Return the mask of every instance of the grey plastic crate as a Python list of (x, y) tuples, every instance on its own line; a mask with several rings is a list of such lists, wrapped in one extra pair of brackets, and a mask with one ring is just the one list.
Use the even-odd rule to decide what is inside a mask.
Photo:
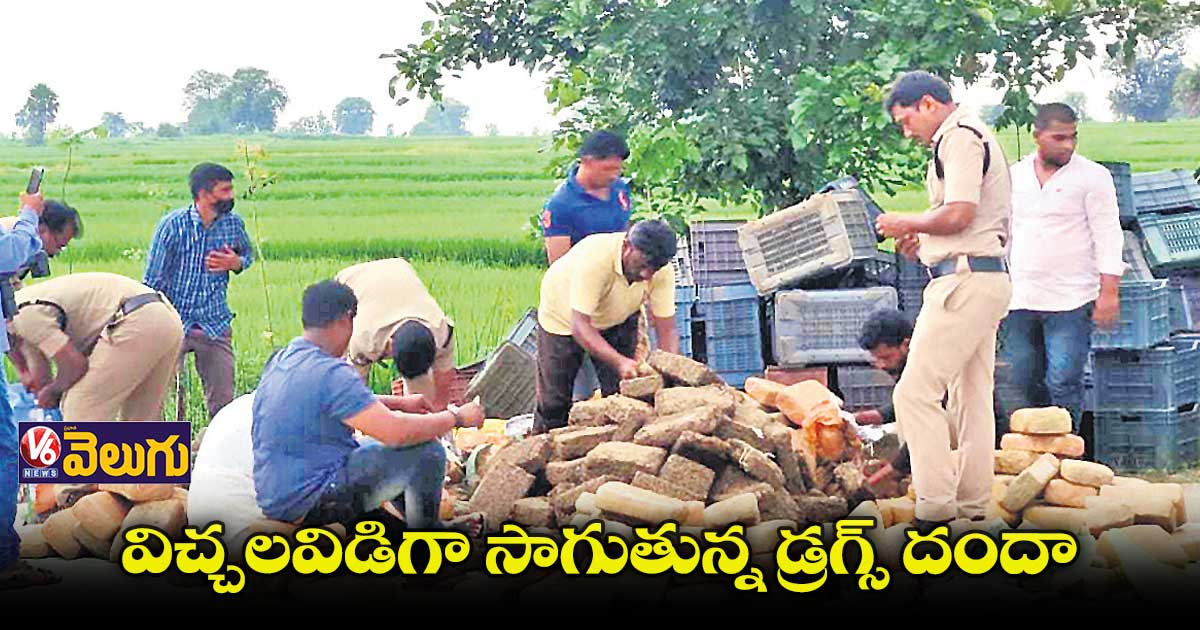
[(689, 255), (689, 250), (686, 239), (678, 238), (677, 249), (676, 255), (672, 262), (674, 266), (675, 278), (675, 283), (677, 287), (684, 286), (695, 286), (695, 281), (691, 261)]
[(1135, 221), (1137, 212), (1133, 193), (1130, 164), (1126, 162), (1098, 162), (1109, 170), (1115, 186), (1119, 210), (1120, 223), (1124, 226), (1129, 226)]
[(1134, 200), (1137, 214), (1174, 212), (1192, 210), (1200, 210), (1200, 186), (1189, 171), (1181, 168), (1154, 172), (1133, 174), (1131, 178)]
[(816, 364), (865, 364), (871, 361), (871, 354), (858, 346), (862, 326), (873, 311), (885, 308), (897, 308), (897, 293), (893, 287), (872, 287), (873, 288), (824, 291), (782, 291), (776, 294), (772, 307), (770, 324), (774, 357), (777, 364), (783, 366), (800, 366)]
[(487, 417), (508, 418), (533, 411), (536, 397), (536, 361), (534, 356), (514, 343), (506, 341), (489, 358), (485, 367), (471, 380), (464, 398), (469, 400), (479, 395)]
[(1115, 329), (1109, 331), (1098, 329), (1093, 331), (1091, 347), (1095, 350), (1123, 349), (1132, 350), (1146, 349), (1167, 340), (1170, 332), (1169, 299), (1166, 279), (1150, 281), (1124, 281), (1120, 283), (1120, 311), (1119, 321)]
[(923, 302), (923, 293), (930, 280), (928, 268), (918, 261), (910, 260), (905, 256), (897, 255), (898, 273), (897, 283), (899, 306), (904, 312), (914, 318), (920, 312)]
[(536, 356), (537, 340), (537, 313), (536, 309), (529, 309), (518, 322), (510, 331), (506, 337), (507, 340), (519, 346), (530, 354)]
[(1143, 250), (1152, 269), (1156, 271), (1193, 268), (1200, 267), (1200, 210), (1178, 214), (1139, 214), (1137, 221), (1143, 238)]
[(740, 220), (722, 220), (694, 222), (690, 224), (688, 245), (693, 277), (697, 286), (718, 286), (748, 283), (749, 279), (746, 264), (739, 244), (738, 229), (747, 222)]
[(1135, 232), (1130, 230), (1123, 231), (1124, 240), (1123, 261), (1129, 265), (1123, 278), (1129, 280), (1147, 281), (1155, 279), (1144, 254), (1141, 237)]
[(749, 279), (760, 295), (766, 295), (805, 279), (820, 276), (852, 264), (855, 253), (839, 207), (832, 192), (812, 197), (804, 202), (744, 225), (738, 231), (738, 238), (745, 265), (749, 272)]
[(891, 375), (884, 371), (871, 367), (843, 366), (837, 368), (837, 385), (844, 403), (842, 408), (852, 412), (870, 409), (878, 409), (890, 404), (895, 382)]

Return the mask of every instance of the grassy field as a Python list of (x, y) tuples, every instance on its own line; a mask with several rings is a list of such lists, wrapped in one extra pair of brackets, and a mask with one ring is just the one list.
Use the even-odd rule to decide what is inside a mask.
[[(527, 308), (535, 306), (543, 256), (539, 243), (527, 236), (527, 218), (538, 210), (557, 183), (546, 171), (545, 138), (390, 139), (378, 138), (285, 139), (259, 136), (248, 141), (265, 147), (268, 155), (258, 163), (278, 179), (252, 201), (239, 200), (237, 207), (252, 233), (257, 215), (263, 254), (256, 266), (231, 280), (229, 302), (238, 316), (234, 324), (239, 393), (251, 389), (269, 352), (299, 333), (299, 297), (305, 286), (352, 264), (381, 257), (410, 257), (429, 288), (456, 322), (456, 359), (461, 365), (487, 354)], [(18, 191), (24, 184), (32, 164), (48, 167), (44, 189), (49, 197), (65, 197), (85, 215), (86, 234), (53, 262), (54, 273), (105, 270), (141, 279), (145, 254), (155, 224), (166, 210), (188, 204), (187, 171), (200, 160), (224, 163), (239, 175), (239, 189), (245, 184), (235, 138), (226, 136), (162, 140), (108, 140), (87, 142), (75, 154), (64, 192), (67, 153), (59, 147), (30, 148), (14, 141), (0, 141), (0, 190)], [(1162, 124), (1085, 124), (1081, 130), (1081, 152), (1094, 159), (1130, 161), (1135, 171), (1198, 166), (1194, 138), (1200, 137), (1200, 122)], [(875, 197), (889, 211), (920, 211), (925, 204), (922, 190)], [(205, 421), (199, 384), (193, 379), (188, 415), (198, 427)], [(1032, 139), (1025, 133), (1019, 154), (1015, 133), (1002, 134), (1008, 159), (1029, 153)], [(753, 216), (753, 208), (739, 207), (709, 214), (716, 216)], [(267, 294), (275, 337), (268, 338)]]

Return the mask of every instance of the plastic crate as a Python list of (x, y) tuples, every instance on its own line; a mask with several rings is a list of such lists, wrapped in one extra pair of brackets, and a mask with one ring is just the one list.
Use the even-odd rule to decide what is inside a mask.
[(870, 363), (871, 353), (859, 347), (858, 340), (864, 323), (873, 311), (883, 308), (897, 308), (897, 291), (891, 287), (872, 288), (829, 291), (782, 291), (775, 295), (770, 320), (773, 353), (777, 364), (791, 366), (798, 366), (824, 363), (831, 364)]
[(1081, 407), (1081, 412), (1095, 412), (1097, 403), (1094, 379), (1089, 375), (1085, 375), (1083, 379), (1083, 385), (1084, 389)]
[(1191, 173), (1184, 169), (1175, 169), (1146, 173), (1139, 173), (1132, 175), (1131, 180), (1136, 214), (1172, 212), (1191, 210), (1200, 210), (1200, 186)]
[(1122, 278), (1129, 280), (1147, 281), (1155, 279), (1143, 251), (1142, 240), (1135, 231), (1126, 230), (1122, 233), (1124, 238), (1123, 261), (1129, 266)]
[(738, 231), (738, 240), (744, 260), (745, 268), (749, 269), (749, 278), (760, 294), (765, 295), (808, 278), (818, 277), (848, 266), (854, 261), (855, 252), (840, 209), (832, 193), (815, 196), (795, 206), (776, 212), (761, 219), (744, 225)]
[(897, 284), (899, 309), (914, 317), (920, 310), (923, 303), (923, 293), (930, 280), (927, 267), (917, 261), (910, 260), (902, 255), (897, 255)]
[(1005, 419), (1010, 418), (1013, 412), (1025, 406), (1025, 395), (1016, 384), (1013, 375), (1011, 364), (997, 360), (994, 365), (994, 397)]
[(450, 402), (459, 405), (463, 404), (469, 399), (465, 396), (471, 380), (485, 367), (485, 360), (481, 360), (469, 365), (456, 368), (454, 378), (451, 383), (450, 392)]
[(1189, 332), (1200, 330), (1200, 275), (1193, 273), (1171, 273), (1168, 279), (1170, 323), (1171, 333)]
[(842, 366), (837, 368), (837, 387), (844, 402), (843, 409), (853, 412), (869, 409), (878, 409), (890, 404), (895, 381), (887, 372), (871, 367)]
[(1095, 353), (1093, 375), (1096, 391), (1096, 410), (1149, 409), (1171, 409), (1200, 402), (1200, 343), (1180, 341), (1169, 345), (1158, 346), (1144, 351), (1122, 351)]
[(1193, 407), (1187, 410), (1113, 411), (1098, 410), (1094, 413), (1095, 433), (1094, 447), (1096, 460), (1119, 471), (1136, 471), (1150, 469), (1173, 470), (1197, 461), (1200, 454), (1200, 407)]
[(739, 244), (738, 229), (747, 222), (739, 220), (693, 222), (689, 227), (689, 252), (694, 280), (698, 286), (718, 286), (744, 284), (750, 282), (746, 264)]
[(1119, 210), (1120, 223), (1124, 226), (1131, 225), (1136, 219), (1137, 212), (1134, 200), (1130, 164), (1126, 162), (1098, 162), (1109, 170), (1115, 186)]
[[(696, 301), (695, 286), (677, 286), (675, 301), (676, 311), (675, 320), (679, 343), (680, 354), (689, 357), (693, 357), (692, 344), (692, 326), (693, 316), (692, 312)], [(648, 320), (649, 324), (647, 332), (652, 349), (657, 347), (657, 337), (652, 320)]]
[(1117, 349), (1143, 350), (1167, 340), (1170, 331), (1169, 320), (1167, 280), (1124, 282), (1120, 283), (1120, 310), (1119, 322), (1114, 332), (1095, 330), (1092, 335), (1092, 348), (1096, 350)]
[(675, 284), (677, 287), (686, 286), (695, 286), (695, 281), (691, 264), (687, 242), (685, 238), (679, 238), (677, 244), (677, 251), (672, 263), (674, 265), (675, 279)]
[(1200, 211), (1172, 215), (1140, 214), (1137, 219), (1143, 238), (1143, 248), (1150, 266), (1154, 271), (1200, 267)]
[(762, 374), (765, 366), (763, 357), (759, 303), (756, 291), (752, 284), (711, 287), (700, 287), (696, 310), (697, 316), (703, 321), (705, 362), (729, 384), (738, 387), (744, 386), (745, 378)]
[(536, 397), (536, 362), (534, 356), (514, 343), (506, 341), (489, 358), (485, 366), (470, 382), (464, 398), (469, 399), (480, 396), (485, 413), (489, 417), (505, 419), (533, 411)]
[(506, 340), (520, 347), (530, 354), (536, 356), (537, 340), (537, 313), (536, 309), (529, 309), (509, 332), (506, 336)]

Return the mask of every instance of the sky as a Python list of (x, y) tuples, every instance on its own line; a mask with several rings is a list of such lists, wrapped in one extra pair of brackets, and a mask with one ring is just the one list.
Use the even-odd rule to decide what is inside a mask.
[[(390, 124), (400, 134), (422, 119), (427, 103), (415, 99), (399, 108), (387, 94), (387, 86), (395, 67), (378, 55), (420, 40), (420, 24), (432, 15), (422, 0), (342, 1), (210, 0), (188, 3), (141, 0), (42, 0), (34, 5), (6, 2), (0, 12), (7, 31), (0, 39), (0, 135), (17, 131), (14, 119), (35, 83), (45, 82), (58, 94), (60, 106), (57, 123), (80, 129), (97, 125), (104, 111), (122, 112), (127, 120), (152, 125), (186, 121), (182, 90), (190, 75), (199, 68), (231, 75), (239, 67), (252, 66), (265, 69), (288, 90), (289, 103), (278, 119), (282, 127), (303, 116), (324, 112), (328, 117), (341, 98), (358, 95), (372, 102), (376, 115), (374, 133), (382, 136)], [(524, 69), (502, 65), (464, 71), (462, 78), (445, 80), (445, 94), (469, 105), (468, 130), (481, 135), (491, 123), (506, 135), (548, 131), (556, 125), (551, 107), (546, 103), (541, 77), (531, 77)], [(1114, 81), (1102, 72), (1099, 60), (1072, 71), (1063, 83), (1047, 91), (1044, 98), (1057, 98), (1069, 91), (1085, 92), (1093, 118), (1110, 119), (1106, 95)], [(985, 87), (956, 90), (956, 98), (974, 108), (999, 101), (995, 92)], [(44, 18), (35, 26), (21, 26), (21, 12), (28, 7)], [(1188, 61), (1200, 64), (1200, 33), (1190, 40)]]

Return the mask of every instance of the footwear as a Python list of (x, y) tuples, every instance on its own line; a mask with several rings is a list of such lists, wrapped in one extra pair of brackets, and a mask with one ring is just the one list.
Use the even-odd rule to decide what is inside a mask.
[(0, 590), (17, 589), (32, 586), (39, 586), (53, 584), (61, 582), (61, 576), (50, 571), (33, 566), (22, 559), (0, 573)]

